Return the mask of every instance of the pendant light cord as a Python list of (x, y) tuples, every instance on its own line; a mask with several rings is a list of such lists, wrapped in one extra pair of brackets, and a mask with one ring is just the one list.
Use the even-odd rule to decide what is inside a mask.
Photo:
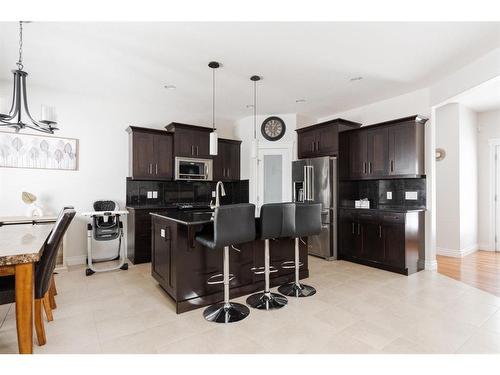
[(213, 89), (212, 108), (212, 123), (213, 129), (215, 132), (215, 96), (216, 92), (215, 75), (215, 69), (211, 69), (213, 70)]
[(256, 81), (254, 81), (254, 104), (253, 108), (254, 112), (254, 139), (256, 139)]
[(23, 70), (23, 66), (24, 67), (22, 62), (23, 60), (22, 56), (23, 40), (23, 21), (19, 21), (19, 55), (18, 62), (15, 64), (18, 66), (18, 70)]

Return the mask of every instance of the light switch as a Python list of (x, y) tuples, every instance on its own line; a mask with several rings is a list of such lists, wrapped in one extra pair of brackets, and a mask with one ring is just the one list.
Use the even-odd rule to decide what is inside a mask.
[(418, 192), (414, 191), (406, 191), (405, 194), (405, 199), (408, 200), (418, 200)]
[(387, 192), (386, 193), (386, 199), (388, 200), (392, 200), (392, 193), (393, 192), (389, 191)]
[(152, 199), (153, 195), (153, 192), (152, 191), (148, 191), (147, 194), (147, 199)]
[(164, 238), (165, 238), (165, 229), (161, 229), (160, 232), (160, 236)]
[(153, 191), (152, 193), (152, 197), (153, 199), (157, 199), (158, 197), (158, 191)]

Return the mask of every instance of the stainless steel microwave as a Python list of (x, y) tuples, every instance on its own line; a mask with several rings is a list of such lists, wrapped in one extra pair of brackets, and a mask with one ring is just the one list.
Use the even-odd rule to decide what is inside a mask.
[(213, 161), (210, 159), (201, 159), (182, 157), (175, 157), (175, 180), (206, 180), (210, 181), (213, 177), (213, 167), (212, 169)]

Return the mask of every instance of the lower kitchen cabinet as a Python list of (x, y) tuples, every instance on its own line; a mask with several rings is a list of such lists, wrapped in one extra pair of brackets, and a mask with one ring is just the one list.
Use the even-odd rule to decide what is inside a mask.
[(425, 257), (424, 230), (424, 211), (394, 212), (377, 210), (341, 209), (339, 215), (339, 258), (408, 275), (423, 269)]
[(156, 212), (163, 211), (166, 209), (148, 208), (149, 209), (127, 207), (129, 214), (127, 218), (127, 257), (133, 264), (137, 264), (151, 262), (151, 217), (150, 212)]

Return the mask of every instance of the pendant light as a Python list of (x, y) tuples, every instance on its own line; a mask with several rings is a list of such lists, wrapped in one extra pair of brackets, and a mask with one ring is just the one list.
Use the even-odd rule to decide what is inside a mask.
[(210, 133), (209, 144), (209, 155), (218, 155), (218, 137), (215, 126), (215, 71), (220, 67), (220, 63), (213, 61), (208, 64), (208, 65), (212, 70), (213, 74), (212, 81), (212, 119), (212, 132)]
[(254, 114), (253, 113), (254, 121), (253, 138), (251, 146), (251, 157), (253, 158), (257, 158), (258, 154), (258, 140), (256, 135), (257, 133), (256, 127), (257, 107), (257, 99), (256, 86), (257, 82), (261, 80), (261, 76), (254, 75), (249, 79), (253, 82), (254, 96), (253, 108)]
[[(33, 119), (28, 106), (26, 83), (27, 72), (23, 71), (23, 25), (27, 21), (19, 21), (19, 55), (17, 63), (17, 69), (11, 71), (14, 76), (12, 102), (8, 113), (0, 113), (0, 126), (5, 126), (13, 128), (17, 132), (24, 128), (28, 128), (42, 132), (53, 134), (54, 130), (58, 130), (56, 120), (55, 107), (42, 106), (42, 119), (39, 121)], [(24, 111), (29, 121), (24, 122), (22, 116)]]

